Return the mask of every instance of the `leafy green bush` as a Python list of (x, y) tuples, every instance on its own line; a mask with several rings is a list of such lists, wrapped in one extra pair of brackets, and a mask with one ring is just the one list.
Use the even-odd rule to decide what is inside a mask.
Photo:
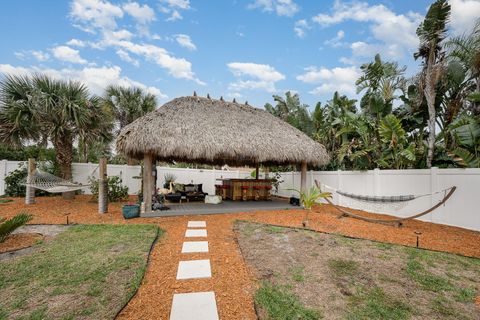
[(8, 220), (7, 220), (3, 218), (0, 219), (0, 242), (3, 242), (6, 238), (9, 235), (15, 230), (20, 227), (24, 225), (32, 219), (31, 215), (24, 212), (23, 212), (19, 214)]
[[(112, 176), (107, 178), (108, 190), (108, 202), (116, 202), (128, 199), (128, 187), (122, 184), (122, 179), (118, 176)], [(98, 192), (99, 186), (98, 179), (91, 177), (89, 179), (90, 187), (93, 197), (98, 202)]]
[[(28, 174), (27, 167), (23, 164), (21, 164), (18, 169), (15, 170), (5, 177), (5, 186), (6, 184), (5, 193), (6, 195), (12, 197), (24, 197), (26, 192), (26, 188), (24, 184)], [(43, 170), (53, 174), (55, 174), (56, 166), (49, 162), (41, 165), (42, 169)], [(37, 189), (36, 188), (35, 193), (36, 196), (51, 196), (54, 195), (47, 192)]]

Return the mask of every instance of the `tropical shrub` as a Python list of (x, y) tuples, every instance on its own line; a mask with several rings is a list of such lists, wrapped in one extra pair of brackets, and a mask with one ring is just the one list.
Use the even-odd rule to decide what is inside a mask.
[(322, 204), (318, 202), (321, 199), (331, 198), (332, 194), (329, 192), (323, 192), (318, 188), (313, 185), (310, 189), (305, 192), (295, 189), (288, 189), (294, 191), (298, 193), (300, 197), (300, 202), (305, 210), (305, 214), (303, 223), (302, 223), (305, 228), (308, 224), (309, 218), (309, 213), (312, 209), (315, 204)]
[(8, 235), (9, 235), (18, 228), (24, 225), (29, 222), (33, 218), (32, 215), (23, 212), (19, 214), (8, 220), (4, 219), (5, 218), (0, 218), (0, 243), (5, 241)]
[[(128, 199), (128, 187), (123, 185), (122, 180), (119, 176), (111, 176), (107, 178), (108, 192), (108, 202), (116, 202)], [(98, 202), (98, 194), (99, 186), (98, 179), (91, 177), (89, 179), (90, 188), (94, 200)]]

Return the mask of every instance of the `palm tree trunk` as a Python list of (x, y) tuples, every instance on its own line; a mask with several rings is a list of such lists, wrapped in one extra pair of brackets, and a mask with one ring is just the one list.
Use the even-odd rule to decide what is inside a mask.
[[(71, 166), (73, 159), (73, 140), (71, 135), (67, 134), (53, 140), (53, 144), (55, 148), (56, 152), (56, 160), (60, 168), (62, 178), (68, 180), (72, 179), (72, 170)], [(73, 199), (76, 192), (64, 192), (61, 196), (65, 199)]]
[(435, 139), (436, 135), (435, 130), (435, 121), (436, 117), (435, 102), (435, 94), (436, 77), (434, 67), (435, 62), (435, 58), (434, 49), (432, 49), (427, 62), (426, 79), (425, 90), (424, 90), (428, 108), (429, 116), (427, 123), (429, 129), (429, 133), (427, 141), (427, 145), (428, 147), (426, 163), (427, 167), (431, 169), (434, 155)]

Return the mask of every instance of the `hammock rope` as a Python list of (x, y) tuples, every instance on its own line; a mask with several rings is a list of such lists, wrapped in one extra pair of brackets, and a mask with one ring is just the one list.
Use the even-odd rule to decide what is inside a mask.
[(343, 196), (354, 199), (367, 202), (380, 202), (384, 203), (401, 202), (406, 202), (425, 197), (433, 196), (439, 194), (443, 193), (444, 194), (448, 191), (454, 187), (447, 188), (436, 192), (416, 195), (409, 195), (387, 196), (379, 196), (361, 195), (350, 193), (345, 192), (334, 188), (325, 184), (320, 184), (323, 186)]
[[(349, 211), (333, 203), (329, 198), (324, 199), (331, 205), (342, 213), (337, 218), (349, 217), (358, 219), (369, 222), (388, 224), (392, 224), (398, 226), (402, 226), (403, 222), (411, 219), (415, 219), (425, 215), (433, 211), (444, 204), (453, 194), (456, 190), (456, 186), (452, 186), (452, 187), (428, 194), (423, 194), (415, 196), (411, 195), (405, 196), (392, 196), (385, 197), (371, 196), (358, 196), (354, 197), (353, 194), (345, 193), (344, 194), (350, 195), (353, 200), (369, 203), (374, 203), (391, 206), (396, 204), (405, 205), (410, 201), (424, 197), (437, 195), (442, 193), (444, 194), (443, 198), (430, 208), (419, 213), (403, 218), (394, 218), (386, 219), (366, 217)], [(321, 190), (321, 185), (316, 179), (315, 182), (316, 186)], [(324, 185), (326, 187), (340, 194), (337, 189)], [(411, 198), (408, 200), (401, 200), (404, 197), (404, 199)], [(397, 198), (397, 201), (392, 199)], [(349, 196), (343, 195), (347, 197)]]
[[(82, 184), (73, 182), (56, 176), (52, 174), (36, 168), (32, 176), (26, 178), (23, 183), (25, 186), (30, 187), (41, 190), (51, 193), (60, 193), (74, 191), (82, 189), (91, 186), (91, 184)], [(91, 177), (97, 169), (96, 167), (90, 176)]]

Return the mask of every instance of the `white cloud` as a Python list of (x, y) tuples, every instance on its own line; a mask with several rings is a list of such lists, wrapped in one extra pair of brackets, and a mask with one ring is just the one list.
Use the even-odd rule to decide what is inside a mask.
[(85, 47), (86, 44), (85, 41), (77, 39), (73, 39), (69, 40), (66, 44), (69, 46), (78, 47)]
[(121, 68), (117, 66), (107, 67), (87, 67), (80, 69), (74, 69), (68, 68), (57, 70), (58, 69), (33, 67), (28, 68), (22, 67), (17, 67), (7, 64), (0, 64), (0, 73), (18, 75), (29, 75), (33, 73), (43, 73), (58, 79), (72, 80), (76, 80), (86, 84), (93, 94), (100, 95), (104, 94), (104, 89), (109, 85), (117, 85), (129, 87), (134, 86), (139, 87), (148, 92), (156, 95), (157, 97), (163, 99), (168, 97), (158, 89), (158, 88), (146, 85), (121, 75)]
[(114, 31), (104, 31), (103, 34), (103, 39), (101, 42), (102, 45), (108, 45), (117, 43), (119, 41), (125, 40), (130, 41), (133, 36), (133, 34), (129, 31), (125, 29), (120, 29), (122, 30)]
[(296, 21), (294, 27), (294, 31), (297, 37), (302, 38), (303, 38), (307, 35), (306, 34), (305, 30), (311, 28), (308, 23), (305, 19), (301, 19), (301, 20)]
[(24, 60), (30, 56), (31, 56), (40, 62), (44, 62), (49, 60), (50, 56), (49, 54), (40, 50), (27, 50), (29, 51), (14, 52), (14, 55), (19, 59)]
[(358, 68), (354, 66), (350, 67), (337, 67), (330, 69), (322, 67), (323, 68), (318, 68), (313, 66), (305, 69), (305, 73), (296, 77), (296, 79), (305, 83), (318, 85), (310, 93), (317, 95), (325, 93), (331, 93), (338, 90), (341, 93), (355, 95), (356, 91), (355, 81), (359, 78), (360, 72)]
[(340, 40), (343, 40), (345, 36), (345, 32), (343, 30), (339, 30), (334, 38), (324, 41), (324, 44), (336, 48), (340, 47), (345, 45), (345, 43)]
[[(423, 17), (417, 13), (410, 12), (405, 15), (395, 13), (382, 4), (374, 5), (370, 5), (366, 2), (355, 1), (347, 3), (336, 0), (333, 6), (333, 12), (330, 14), (321, 13), (311, 19), (323, 27), (334, 25), (350, 20), (359, 22), (370, 23), (370, 27), (373, 37), (379, 42), (372, 44), (376, 46), (379, 52), (392, 58), (398, 58), (411, 53), (417, 48), (419, 41), (416, 35), (416, 30)], [(395, 47), (395, 52), (391, 51)]]
[(183, 18), (183, 17), (177, 10), (173, 10), (170, 17), (165, 20), (167, 21), (169, 21), (173, 22), (178, 20), (182, 20)]
[(286, 16), (290, 17), (296, 14), (301, 8), (292, 0), (255, 0), (254, 2), (248, 5), (248, 9), (255, 9), (259, 8), (263, 11), (270, 12), (274, 12), (280, 16)]
[(185, 34), (177, 34), (179, 35), (175, 35), (175, 39), (178, 44), (183, 47), (188, 49), (189, 50), (194, 51), (197, 49), (195, 45), (189, 36)]
[[(202, 85), (206, 84), (196, 78), (192, 69), (192, 65), (188, 60), (175, 57), (165, 49), (152, 44), (144, 43), (136, 43), (131, 40), (137, 35), (148, 36), (149, 39), (159, 39), (158, 35), (150, 35), (148, 29), (144, 28), (144, 24), (153, 21), (155, 18), (153, 10), (149, 6), (139, 4), (131, 1), (123, 5), (122, 7), (116, 6), (105, 0), (74, 0), (70, 14), (76, 22), (79, 22), (96, 33), (100, 31), (101, 38), (96, 42), (88, 42), (90, 47), (96, 49), (104, 49), (110, 47), (115, 48), (117, 55), (122, 59), (137, 65), (139, 62), (135, 58), (135, 54), (155, 63), (169, 72), (173, 77), (186, 79), (194, 81)], [(116, 19), (123, 17), (123, 10), (134, 17), (138, 23), (136, 35), (125, 29), (117, 28)], [(170, 12), (173, 10), (185, 10), (190, 9), (190, 2), (187, 0), (164, 0), (160, 2), (167, 7), (159, 7), (165, 12)], [(179, 38), (179, 43), (193, 50), (196, 46), (184, 36)], [(73, 49), (69, 48), (71, 55), (74, 55)], [(75, 60), (72, 56), (70, 61)]]
[(38, 61), (43, 62), (49, 60), (50, 57), (49, 54), (39, 50), (32, 50), (31, 53)]
[(159, 35), (151, 35), (149, 29), (148, 24), (156, 20), (155, 12), (152, 8), (147, 5), (141, 5), (136, 2), (128, 2), (122, 6), (124, 11), (135, 19), (137, 23), (136, 28), (138, 34), (142, 36), (156, 39)]
[(139, 66), (139, 61), (131, 57), (126, 51), (120, 49), (116, 51), (116, 53), (120, 58), (122, 60), (130, 63), (137, 67)]
[(147, 5), (141, 5), (135, 2), (128, 2), (122, 6), (123, 10), (136, 19), (137, 22), (141, 24), (146, 24), (151, 22), (155, 20), (155, 14), (154, 10)]
[(99, 0), (74, 0), (71, 5), (70, 17), (78, 23), (76, 26), (87, 32), (95, 32), (94, 28), (109, 29), (115, 29), (117, 25), (115, 19), (123, 17), (123, 12), (121, 8), (107, 1)]
[(166, 14), (167, 14), (171, 15), (165, 20), (172, 22), (183, 19), (183, 17), (180, 13), (181, 10), (187, 10), (191, 9), (190, 2), (189, 0), (160, 0), (161, 5), (159, 7), (160, 11)]
[(172, 8), (176, 8), (184, 10), (186, 10), (190, 9), (190, 1), (188, 0), (160, 0), (161, 3), (163, 3)]
[(480, 16), (480, 1), (476, 0), (450, 0), (449, 2), (451, 6), (451, 24), (452, 30), (455, 35), (460, 35), (471, 30), (474, 26), (475, 22)]
[(244, 80), (240, 79), (235, 82), (229, 84), (229, 90), (237, 92), (246, 89), (260, 89), (269, 92), (276, 92), (275, 83), (286, 78), (285, 76), (276, 70), (272, 66), (263, 64), (249, 63), (233, 62), (227, 64), (228, 67), (233, 74), (238, 78), (246, 77), (251, 79)]
[(137, 55), (142, 56), (146, 59), (155, 63), (161, 67), (167, 69), (172, 76), (176, 78), (182, 78), (194, 81), (203, 86), (205, 83), (196, 78), (194, 73), (191, 69), (191, 64), (188, 60), (181, 58), (177, 58), (173, 56), (165, 49), (151, 44), (138, 44), (128, 41), (123, 40), (121, 41), (117, 41), (111, 44)]
[(52, 48), (52, 52), (55, 58), (62, 61), (79, 64), (86, 64), (88, 61), (82, 58), (80, 55), (79, 51), (75, 49), (73, 49), (67, 46), (59, 46)]

